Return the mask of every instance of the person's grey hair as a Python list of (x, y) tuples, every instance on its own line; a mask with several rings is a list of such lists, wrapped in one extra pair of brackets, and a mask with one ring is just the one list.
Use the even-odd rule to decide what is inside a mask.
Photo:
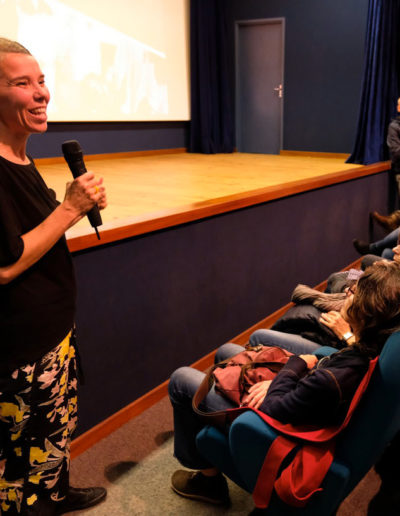
[(24, 54), (31, 55), (31, 53), (24, 46), (17, 42), (9, 39), (0, 37), (0, 54), (16, 53), (20, 54)]

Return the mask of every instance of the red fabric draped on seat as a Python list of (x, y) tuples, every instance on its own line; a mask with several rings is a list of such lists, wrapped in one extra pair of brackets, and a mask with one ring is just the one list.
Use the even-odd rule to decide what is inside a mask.
[[(264, 508), (268, 506), (273, 489), (286, 504), (297, 507), (304, 507), (314, 492), (323, 490), (320, 486), (328, 471), (334, 458), (335, 438), (348, 424), (354, 411), (367, 387), (379, 357), (377, 357), (370, 362), (369, 368), (357, 389), (342, 424), (334, 427), (319, 428), (303, 426), (296, 427), (289, 424), (283, 424), (264, 413), (253, 409), (262, 419), (283, 435), (276, 438), (269, 449), (259, 474), (253, 494), (253, 498), (257, 507)], [(286, 466), (279, 477), (277, 477), (280, 466), (288, 453), (296, 447), (299, 447), (290, 464)]]

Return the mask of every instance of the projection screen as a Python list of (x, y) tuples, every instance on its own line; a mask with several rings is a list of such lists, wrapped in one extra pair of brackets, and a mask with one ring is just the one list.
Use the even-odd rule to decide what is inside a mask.
[(0, 35), (18, 41), (28, 48), (40, 63), (52, 96), (48, 111), (50, 121), (138, 121), (189, 120), (189, 0), (0, 0)]

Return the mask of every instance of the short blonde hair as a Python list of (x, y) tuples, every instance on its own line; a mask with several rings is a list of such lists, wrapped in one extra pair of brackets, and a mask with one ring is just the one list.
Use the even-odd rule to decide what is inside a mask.
[(10, 53), (15, 53), (31, 55), (31, 54), (24, 46), (17, 42), (6, 38), (1, 38), (0, 36), (0, 54), (3, 53), (3, 54)]

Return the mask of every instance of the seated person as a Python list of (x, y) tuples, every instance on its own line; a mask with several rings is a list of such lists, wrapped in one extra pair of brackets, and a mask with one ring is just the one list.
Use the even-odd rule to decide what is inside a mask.
[[(380, 516), (384, 514), (400, 514), (400, 495), (398, 489), (396, 472), (400, 455), (400, 434), (397, 434), (393, 442), (387, 449), (375, 468), (382, 480), (380, 489), (370, 503), (368, 510), (368, 516)], [(254, 346), (260, 344), (268, 346), (275, 346), (282, 347), (296, 354), (313, 352), (318, 349), (319, 345), (298, 335), (286, 334), (279, 331), (267, 330), (258, 330), (250, 336), (250, 344)], [(351, 329), (337, 311), (332, 311), (321, 314), (321, 322), (330, 327), (338, 337), (346, 340), (349, 345), (355, 341), (351, 333)], [(328, 290), (339, 292), (346, 288), (348, 275), (343, 277), (343, 273), (333, 273), (331, 283), (335, 284)], [(400, 263), (400, 244), (392, 249), (394, 262)], [(370, 256), (370, 264), (382, 260), (380, 256)]]
[[(321, 426), (334, 425), (342, 422), (357, 387), (366, 372), (370, 360), (379, 354), (389, 335), (400, 329), (400, 265), (394, 262), (380, 261), (369, 268), (359, 280), (354, 294), (349, 294), (342, 310), (342, 315), (352, 328), (355, 338), (354, 344), (318, 361), (317, 357), (307, 354), (291, 357), (273, 381), (259, 382), (250, 388), (250, 399), (248, 406), (262, 411), (284, 423), (299, 424), (313, 424)], [(174, 454), (182, 465), (197, 471), (178, 470), (172, 476), (172, 489), (181, 496), (217, 504), (227, 503), (229, 499), (228, 487), (224, 476), (202, 457), (196, 448), (195, 437), (204, 425), (192, 409), (192, 399), (204, 377), (204, 373), (188, 367), (181, 367), (173, 373), (169, 386), (169, 393), (174, 413)], [(232, 404), (215, 390), (211, 390), (200, 407), (207, 412), (231, 408)], [(226, 344), (217, 352), (216, 361), (220, 361), (244, 349), (234, 344)]]

